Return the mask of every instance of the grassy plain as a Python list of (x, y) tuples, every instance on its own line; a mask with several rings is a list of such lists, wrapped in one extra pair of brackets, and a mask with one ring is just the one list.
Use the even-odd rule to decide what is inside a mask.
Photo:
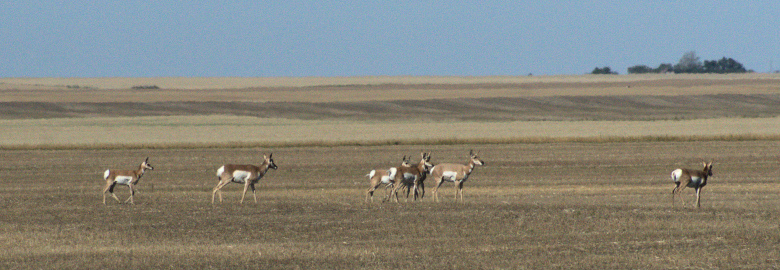
[[(528, 144), (289, 147), (272, 149), (279, 170), (269, 172), (259, 185), (259, 203), (238, 204), (241, 185), (227, 185), (223, 204), (210, 205), (210, 191), (216, 183), (215, 170), (223, 162), (253, 163), (259, 160), (257, 149), (194, 149), (50, 150), (0, 151), (4, 162), (0, 167), (0, 205), (2, 209), (0, 267), (5, 268), (353, 268), (667, 268), (772, 268), (780, 265), (780, 199), (777, 179), (777, 142), (705, 142), (542, 143)], [(477, 149), (487, 165), (477, 168), (465, 186), (465, 204), (453, 204), (451, 183), (442, 187), (443, 203), (433, 203), (428, 196), (421, 202), (364, 203), (368, 169), (397, 164), (401, 156), (425, 150), (433, 152), (433, 162), (463, 162), (470, 148)], [(156, 168), (141, 179), (135, 205), (121, 205), (111, 201), (105, 206), (101, 204), (102, 170), (115, 167), (130, 168), (147, 156)], [(704, 190), (701, 210), (692, 208), (692, 190), (684, 192), (689, 207), (672, 207), (669, 194), (673, 186), (667, 174), (676, 167), (695, 167), (702, 158), (715, 160), (715, 176)], [(121, 199), (127, 196), (127, 188), (116, 188)]]
[[(163, 79), (0, 79), (0, 208), (0, 268), (82, 269), (87, 268), (320, 268), (328, 269), (373, 268), (504, 268), (515, 269), (564, 268), (780, 268), (780, 188), (777, 184), (780, 113), (776, 111), (780, 76), (751, 74), (740, 76), (605, 76), (448, 78)], [(465, 186), (465, 204), (452, 203), (452, 184), (443, 185), (441, 204), (428, 201), (400, 203), (363, 202), (368, 170), (397, 165), (402, 156), (432, 151), (433, 163), (464, 162), (469, 149), (479, 150), (486, 166), (477, 168)], [(215, 169), (224, 163), (256, 163), (261, 152), (272, 152), (279, 169), (268, 173), (258, 186), (259, 203), (238, 204), (241, 189), (236, 183), (225, 187), (225, 204), (210, 205), (210, 193), (216, 182)], [(155, 169), (141, 179), (135, 205), (101, 204), (102, 171), (108, 168), (131, 169), (148, 156)], [(687, 207), (671, 205), (669, 172), (678, 167), (696, 168), (702, 160), (714, 160), (714, 177), (704, 189), (701, 209), (691, 208), (692, 190), (686, 190)], [(155, 84), (164, 89), (130, 90), (127, 86)], [(127, 188), (118, 187), (119, 198), (127, 197)], [(466, 109), (445, 110), (452, 103)], [(262, 112), (269, 105), (280, 113)]]

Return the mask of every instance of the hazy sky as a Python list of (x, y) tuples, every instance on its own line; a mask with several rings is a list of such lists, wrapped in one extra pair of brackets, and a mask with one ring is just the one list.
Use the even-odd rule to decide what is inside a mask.
[(519, 4), (504, 0), (470, 1), (156, 1), (0, 1), (0, 77), (80, 77), (235, 76), (239, 77), (417, 75), (454, 75), (459, 76), (584, 74), (596, 67), (608, 66), (624, 75), (628, 66), (643, 64), (655, 67), (662, 63), (676, 63), (685, 52), (693, 50), (703, 61), (731, 57), (759, 73), (780, 68), (780, 1), (525, 1)]

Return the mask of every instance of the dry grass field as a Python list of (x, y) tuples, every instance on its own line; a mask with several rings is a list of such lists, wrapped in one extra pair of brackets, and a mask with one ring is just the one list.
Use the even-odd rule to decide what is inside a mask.
[[(551, 268), (633, 268), (654, 269), (687, 268), (780, 268), (780, 188), (777, 184), (778, 172), (780, 76), (750, 74), (741, 76), (667, 77), (600, 76), (517, 78), (389, 78), (270, 80), (224, 79), (209, 85), (205, 79), (155, 81), (108, 79), (0, 79), (0, 208), (0, 269), (185, 268), (307, 269), (478, 268), (528, 269)], [(477, 150), (487, 166), (477, 167), (464, 188), (465, 203), (454, 203), (452, 183), (442, 185), (443, 202), (430, 202), (431, 182), (422, 202), (380, 203), (384, 190), (375, 192), (376, 202), (364, 203), (368, 170), (400, 164), (401, 156), (432, 152), (432, 163), (465, 162), (470, 149)], [(239, 203), (241, 186), (232, 183), (224, 189), (225, 203), (211, 205), (211, 190), (217, 182), (215, 171), (222, 163), (255, 163), (271, 151), (279, 169), (268, 173), (258, 186), (258, 202)], [(141, 178), (134, 204), (101, 203), (102, 173), (107, 168), (132, 169), (148, 156), (155, 169)], [(693, 208), (693, 190), (685, 190), (686, 207), (672, 205), (670, 171), (679, 167), (698, 168), (703, 160), (714, 161), (714, 175), (704, 189), (701, 209)], [(128, 86), (153, 84), (164, 89), (130, 90)], [(116, 187), (121, 200), (129, 196), (127, 187)]]

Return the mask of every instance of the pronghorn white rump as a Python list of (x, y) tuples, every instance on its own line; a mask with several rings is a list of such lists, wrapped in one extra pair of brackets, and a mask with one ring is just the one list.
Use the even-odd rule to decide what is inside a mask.
[(485, 164), (472, 150), (469, 154), (470, 158), (466, 165), (449, 163), (438, 164), (431, 169), (430, 173), (435, 183), (434, 189), (433, 191), (434, 201), (439, 201), (438, 192), (440, 187), (444, 181), (453, 182), (455, 183), (456, 190), (455, 195), (455, 202), (458, 198), (458, 194), (460, 194), (460, 200), (463, 201), (463, 196), (462, 192), (463, 184), (468, 178), (473, 171), (476, 164), (481, 166)]
[(257, 202), (255, 184), (265, 175), (269, 168), (276, 170), (277, 168), (274, 162), (271, 153), (267, 156), (263, 155), (263, 163), (259, 166), (244, 164), (226, 164), (217, 169), (216, 175), (218, 178), (219, 182), (212, 192), (212, 205), (215, 200), (215, 195), (219, 194), (219, 202), (223, 201), (220, 189), (229, 183), (233, 182), (237, 183), (244, 184), (244, 187), (240, 203), (243, 203), (247, 190), (251, 188), (255, 202)]
[(371, 170), (366, 176), (369, 178), (370, 184), (369, 188), (366, 193), (366, 202), (368, 202), (370, 197), (371, 202), (373, 202), (373, 193), (380, 185), (384, 184), (386, 189), (389, 187), (393, 187), (393, 180), (395, 177), (398, 170), (397, 167), (390, 167), (389, 169)]
[(674, 204), (674, 197), (678, 194), (684, 207), (686, 205), (681, 193), (685, 187), (694, 188), (696, 196), (696, 205), (698, 209), (700, 206), (700, 196), (701, 190), (707, 183), (708, 177), (713, 176), (712, 169), (712, 163), (703, 162), (703, 169), (699, 170), (685, 169), (679, 168), (672, 171), (670, 175), (676, 186), (672, 191), (672, 204)]
[(116, 170), (108, 169), (104, 172), (103, 177), (106, 182), (106, 185), (103, 191), (103, 203), (106, 204), (105, 200), (106, 198), (106, 192), (110, 192), (112, 196), (117, 202), (121, 202), (118, 197), (114, 193), (114, 189), (117, 184), (128, 186), (130, 190), (130, 196), (123, 202), (125, 203), (129, 202), (134, 205), (134, 199), (135, 187), (140, 179), (144, 174), (146, 169), (153, 170), (154, 168), (148, 161), (148, 156), (139, 166), (137, 170)]

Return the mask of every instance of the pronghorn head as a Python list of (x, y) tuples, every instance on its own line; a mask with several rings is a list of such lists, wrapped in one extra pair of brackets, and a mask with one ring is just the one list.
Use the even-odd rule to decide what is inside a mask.
[(142, 162), (140, 166), (143, 169), (141, 170), (145, 170), (147, 169), (152, 170), (154, 169), (152, 165), (148, 162), (148, 157), (147, 157), (144, 162)]
[(411, 157), (407, 157), (405, 154), (402, 159), (402, 163), (401, 166), (407, 167), (411, 167)]
[(486, 164), (478, 157), (479, 156), (472, 151), (474, 150), (470, 150), (470, 153), (469, 153), (471, 161), (472, 162), (477, 165), (479, 165), (481, 166)]
[(275, 170), (278, 168), (274, 161), (272, 157), (272, 153), (267, 156), (264, 155), (264, 163), (268, 164), (268, 167)]
[(712, 162), (706, 163), (708, 162), (703, 162), (703, 173), (704, 171), (707, 176), (713, 176), (712, 169)]
[(431, 155), (429, 154), (431, 153), (426, 153), (422, 152), (421, 155), (421, 159), (420, 164), (422, 168), (421, 168), (424, 172), (428, 172), (433, 166), (430, 162)]

